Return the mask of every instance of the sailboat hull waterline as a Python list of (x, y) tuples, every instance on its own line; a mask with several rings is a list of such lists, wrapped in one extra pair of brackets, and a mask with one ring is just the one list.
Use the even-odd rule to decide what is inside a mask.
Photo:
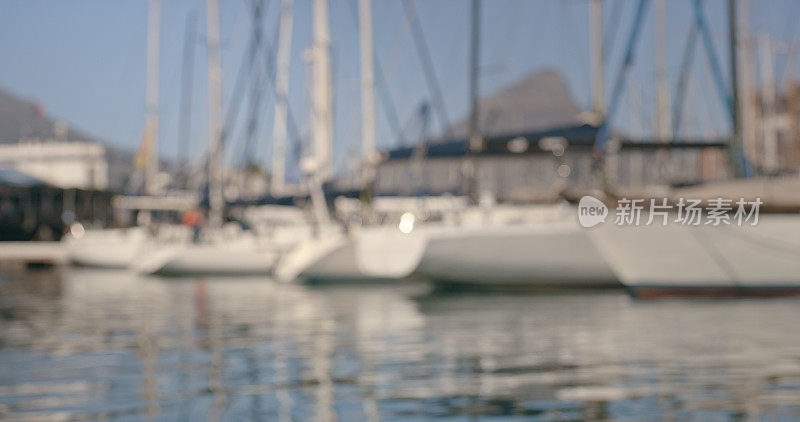
[(631, 226), (602, 225), (588, 230), (591, 238), (632, 296), (646, 299), (651, 298), (684, 296), (784, 296), (800, 294), (800, 215), (761, 215), (757, 225), (684, 225), (673, 223), (667, 225)]
[(565, 221), (543, 223), (478, 227), (460, 227), (429, 236), (426, 249), (417, 271), (420, 275), (443, 282), (486, 286), (523, 287), (590, 287), (619, 286), (619, 282), (576, 222)]

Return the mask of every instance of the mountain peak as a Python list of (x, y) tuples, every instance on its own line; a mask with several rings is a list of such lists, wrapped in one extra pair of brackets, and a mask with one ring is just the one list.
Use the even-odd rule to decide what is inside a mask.
[[(493, 93), (479, 101), (481, 117), (481, 133), (486, 136), (534, 131), (556, 127), (581, 124), (580, 116), (581, 110), (574, 101), (563, 77), (555, 69), (544, 69), (530, 73), (512, 84)], [(465, 138), (468, 134), (469, 123), (467, 118), (452, 127), (454, 138)]]

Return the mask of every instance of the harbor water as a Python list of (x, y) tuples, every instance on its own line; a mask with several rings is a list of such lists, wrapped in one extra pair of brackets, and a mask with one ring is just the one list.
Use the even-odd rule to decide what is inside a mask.
[(260, 278), (198, 278), (176, 279), (143, 278), (128, 272), (74, 269), (6, 272), (0, 278), (0, 419), (15, 420), (342, 420), (584, 420), (588, 419), (671, 420), (749, 420), (754, 419), (795, 420), (800, 418), (800, 302), (796, 299), (683, 300), (635, 301), (621, 290), (520, 293), (447, 291), (427, 283), (319, 286), (279, 283)]

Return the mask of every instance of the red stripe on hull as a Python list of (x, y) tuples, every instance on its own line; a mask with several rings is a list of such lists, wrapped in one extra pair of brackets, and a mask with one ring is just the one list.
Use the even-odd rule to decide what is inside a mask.
[(648, 299), (688, 297), (718, 297), (722, 298), (741, 297), (777, 297), (800, 296), (800, 286), (782, 287), (771, 286), (767, 287), (735, 287), (713, 286), (702, 287), (676, 286), (638, 286), (628, 288), (629, 293), (634, 297), (640, 299)]

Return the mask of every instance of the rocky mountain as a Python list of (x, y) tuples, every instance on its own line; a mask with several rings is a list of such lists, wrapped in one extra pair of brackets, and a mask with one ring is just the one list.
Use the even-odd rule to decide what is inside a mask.
[[(481, 118), (481, 131), (484, 136), (533, 131), (579, 124), (583, 123), (580, 117), (582, 110), (576, 104), (565, 81), (558, 72), (549, 69), (531, 73), (515, 83), (481, 99), (479, 103)], [(468, 116), (453, 126), (453, 137), (458, 138), (467, 138), (469, 125)]]

